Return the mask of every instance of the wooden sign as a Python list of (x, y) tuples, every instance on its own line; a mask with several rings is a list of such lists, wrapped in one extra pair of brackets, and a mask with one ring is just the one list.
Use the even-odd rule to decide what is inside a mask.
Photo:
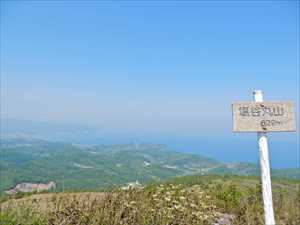
[(255, 102), (236, 102), (232, 104), (233, 120), (233, 132), (257, 132), (257, 140), (259, 149), (261, 174), (262, 192), (264, 211), (264, 219), (266, 225), (275, 225), (275, 219), (273, 206), (271, 182), (268, 146), (267, 132), (278, 131), (296, 131), (295, 122), (295, 116), (292, 102), (267, 102), (263, 101), (263, 95), (261, 90), (255, 90), (253, 93)]
[(236, 102), (232, 104), (233, 120), (233, 132), (267, 132), (294, 131), (296, 130), (295, 121), (294, 107), (292, 102)]

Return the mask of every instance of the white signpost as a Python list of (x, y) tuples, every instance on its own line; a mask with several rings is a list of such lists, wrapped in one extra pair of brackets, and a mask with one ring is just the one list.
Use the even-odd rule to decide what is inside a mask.
[(233, 132), (257, 132), (257, 136), (260, 158), (261, 178), (264, 209), (264, 217), (266, 225), (275, 225), (272, 196), (271, 182), (268, 147), (267, 132), (284, 131), (296, 131), (295, 122), (295, 118), (293, 104), (292, 102), (263, 102), (263, 93), (259, 90), (253, 91), (255, 102), (237, 102), (232, 104), (233, 120)]

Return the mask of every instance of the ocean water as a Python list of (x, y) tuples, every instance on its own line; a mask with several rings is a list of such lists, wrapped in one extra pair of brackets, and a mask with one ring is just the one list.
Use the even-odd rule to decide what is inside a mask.
[[(197, 135), (192, 136), (184, 135), (173, 135), (159, 134), (153, 135), (129, 132), (111, 131), (96, 129), (90, 129), (89, 127), (64, 125), (49, 123), (39, 123), (31, 121), (7, 120), (2, 122), (2, 128), (1, 137), (4, 134), (13, 135), (30, 136), (36, 138), (45, 139), (51, 141), (57, 141), (87, 145), (108, 144), (148, 143), (160, 144), (164, 144), (168, 149), (202, 155), (216, 159), (225, 162), (244, 162), (259, 163), (259, 156), (257, 144), (257, 138), (256, 133), (246, 133), (244, 134), (228, 132), (220, 135)], [(270, 162), (273, 168), (291, 168), (300, 167), (300, 155), (299, 132), (295, 133), (268, 133)]]
[[(168, 149), (183, 152), (202, 155), (208, 157), (216, 159), (223, 162), (244, 162), (259, 163), (259, 154), (257, 144), (257, 138), (256, 133), (239, 135), (240, 134), (232, 134), (231, 136), (223, 137), (207, 137), (201, 136), (197, 137), (163, 136), (144, 135), (142, 136), (136, 135), (92, 133), (89, 132), (85, 134), (79, 133), (66, 134), (66, 133), (57, 135), (52, 137), (48, 135), (42, 136), (39, 138), (47, 138), (51, 140), (77, 143), (89, 145), (106, 144), (117, 144), (140, 143), (147, 143), (164, 144)], [(291, 168), (300, 167), (300, 160), (299, 139), (294, 135), (290, 136), (284, 135), (284, 137), (279, 136), (276, 134), (268, 134), (269, 147), (270, 163), (272, 168)]]

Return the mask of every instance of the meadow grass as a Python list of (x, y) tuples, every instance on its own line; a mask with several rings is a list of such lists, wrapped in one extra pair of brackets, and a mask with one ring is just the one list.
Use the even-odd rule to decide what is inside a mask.
[[(116, 189), (102, 193), (101, 198), (96, 198), (96, 193), (86, 193), (83, 198), (83, 193), (49, 194), (49, 198), (41, 200), (34, 195), (27, 197), (27, 201), (18, 202), (18, 206), (5, 202), (7, 207), (3, 207), (0, 216), (0, 224), (7, 225), (17, 224), (34, 225), (123, 225), (200, 225), (213, 224), (226, 213), (232, 215), (232, 223), (242, 225), (255, 225), (263, 224), (263, 211), (259, 179), (255, 177), (225, 176), (187, 176), (173, 179), (167, 182), (149, 184), (144, 187), (126, 190)], [(273, 185), (273, 197), (277, 224), (300, 225), (300, 194), (298, 181), (282, 180), (274, 180)], [(43, 201), (44, 207), (40, 207)]]

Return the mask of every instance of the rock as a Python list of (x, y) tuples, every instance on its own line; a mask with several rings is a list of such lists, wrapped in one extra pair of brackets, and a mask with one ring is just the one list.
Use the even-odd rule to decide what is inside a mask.
[(38, 192), (48, 190), (52, 188), (55, 188), (56, 186), (55, 182), (51, 181), (47, 184), (41, 183), (21, 183), (16, 185), (16, 187), (5, 192), (8, 194), (16, 194), (18, 192), (32, 192), (36, 191)]
[(137, 181), (133, 182), (131, 182), (126, 184), (126, 186), (122, 187), (122, 190), (127, 190), (139, 188), (142, 188), (142, 185)]
[(219, 217), (215, 223), (212, 225), (233, 225), (233, 219), (234, 221), (235, 216), (231, 214), (227, 214), (219, 213)]

